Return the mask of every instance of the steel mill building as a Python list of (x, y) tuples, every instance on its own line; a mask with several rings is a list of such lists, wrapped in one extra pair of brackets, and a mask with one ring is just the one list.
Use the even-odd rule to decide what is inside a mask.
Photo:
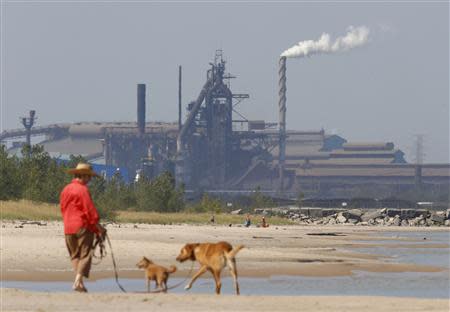
[(33, 126), (34, 112), (27, 118), (23, 120), (24, 128), (4, 131), (0, 135), (0, 141), (6, 142), (10, 155), (20, 155), (21, 145), (32, 136), (43, 139), (39, 143), (55, 158), (66, 159), (71, 155), (81, 155), (102, 170), (110, 172), (119, 168), (131, 182), (137, 173), (152, 178), (167, 170), (175, 175), (177, 183), (184, 184), (187, 190), (197, 189), (230, 192), (249, 192), (259, 188), (264, 191), (292, 197), (301, 192), (307, 196), (326, 197), (355, 195), (365, 188), (381, 196), (386, 196), (401, 191), (420, 187), (440, 191), (449, 188), (450, 164), (410, 164), (405, 161), (404, 153), (391, 142), (349, 142), (344, 138), (321, 129), (310, 131), (289, 130), (289, 125), (285, 124), (286, 104), (283, 98), (283, 82), (280, 86), (280, 114), (278, 123), (249, 119), (238, 112), (238, 104), (248, 98), (249, 94), (238, 94), (231, 92), (229, 80), (235, 77), (226, 72), (226, 64), (219, 50), (207, 71), (206, 79), (196, 98), (186, 104), (187, 114), (183, 121), (181, 114), (183, 105), (181, 97), (181, 66), (179, 70), (179, 110), (178, 123), (146, 121), (146, 106), (152, 103), (146, 103), (146, 85), (137, 85), (137, 120), (126, 122), (86, 122)]

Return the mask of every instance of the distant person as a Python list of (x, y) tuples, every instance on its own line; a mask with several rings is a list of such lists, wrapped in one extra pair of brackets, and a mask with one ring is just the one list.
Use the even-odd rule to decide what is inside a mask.
[(210, 223), (214, 224), (215, 222), (215, 217), (213, 214), (210, 219)]
[(250, 227), (251, 223), (251, 221), (250, 214), (247, 214), (245, 220), (244, 224), (246, 228), (247, 227)]
[(261, 227), (265, 228), (270, 226), (268, 225), (270, 224), (266, 223), (266, 221), (264, 215), (261, 220)]
[(95, 235), (102, 236), (106, 235), (106, 230), (99, 223), (99, 214), (93, 203), (87, 185), (92, 178), (97, 175), (92, 169), (90, 165), (85, 163), (79, 163), (75, 169), (70, 169), (67, 173), (74, 174), (74, 179), (62, 191), (60, 197), (60, 203), (64, 226), (65, 241), (71, 260), (74, 272), (76, 274), (73, 286), (73, 290), (80, 292), (88, 292), (82, 279), (89, 277), (91, 265), (93, 244)]

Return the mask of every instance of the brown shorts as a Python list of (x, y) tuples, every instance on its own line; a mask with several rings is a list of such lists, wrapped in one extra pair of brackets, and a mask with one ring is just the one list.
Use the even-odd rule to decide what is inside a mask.
[(74, 268), (77, 274), (81, 274), (88, 279), (90, 270), (92, 257), (91, 251), (93, 246), (94, 236), (96, 235), (92, 232), (82, 227), (76, 234), (65, 234), (65, 240), (66, 244), (71, 260), (78, 260), (78, 265)]

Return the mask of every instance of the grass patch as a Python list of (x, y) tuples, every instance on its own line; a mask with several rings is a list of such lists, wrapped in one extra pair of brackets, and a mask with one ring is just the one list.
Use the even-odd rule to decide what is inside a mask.
[[(62, 221), (59, 204), (54, 204), (38, 203), (21, 199), (20, 201), (0, 201), (1, 220), (25, 220), (36, 221), (43, 220), (50, 221), (55, 220)], [(186, 212), (174, 213), (142, 212), (131, 211), (118, 211), (115, 221), (125, 223), (167, 224), (208, 224), (212, 214), (204, 213), (184, 213)], [(215, 214), (215, 222), (220, 225), (237, 224), (243, 224), (245, 216), (241, 215), (221, 214)], [(287, 219), (279, 217), (266, 217), (266, 221), (271, 225), (282, 225), (295, 224)], [(260, 216), (254, 216), (252, 220), (254, 225), (260, 222)]]
[(36, 220), (34, 221), (44, 220), (48, 221), (55, 220), (62, 220), (59, 205), (55, 204), (37, 203), (31, 201), (23, 200), (17, 201), (0, 201), (0, 205), (1, 217), (2, 220)]
[[(116, 220), (119, 222), (130, 223), (164, 224), (208, 224), (212, 214), (202, 213), (168, 213), (146, 212), (120, 211), (117, 216)], [(215, 222), (220, 225), (237, 224), (243, 224), (245, 217), (241, 215), (221, 214), (215, 214)], [(294, 224), (293, 222), (287, 219), (278, 217), (266, 217), (266, 222), (273, 225), (281, 225)], [(259, 217), (253, 217), (253, 224), (261, 222)]]

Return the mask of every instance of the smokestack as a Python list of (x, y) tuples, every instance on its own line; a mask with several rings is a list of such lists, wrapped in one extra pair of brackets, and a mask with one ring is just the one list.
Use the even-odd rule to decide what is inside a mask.
[(178, 87), (178, 122), (179, 130), (181, 130), (182, 124), (182, 67), (180, 64), (179, 68)]
[(279, 130), (279, 169), (280, 187), (280, 191), (284, 191), (284, 169), (285, 165), (286, 143), (286, 56), (279, 57), (279, 68), (278, 72), (279, 76)]
[(145, 121), (146, 105), (145, 101), (146, 95), (146, 85), (144, 84), (138, 84), (137, 87), (137, 120), (138, 132), (140, 136), (144, 135), (145, 133), (145, 129), (146, 119)]

